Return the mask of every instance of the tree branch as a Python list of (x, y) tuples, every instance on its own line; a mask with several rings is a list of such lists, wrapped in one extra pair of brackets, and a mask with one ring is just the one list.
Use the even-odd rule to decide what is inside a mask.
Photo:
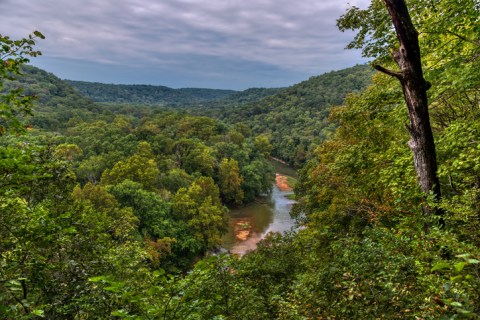
[(396, 72), (392, 70), (387, 69), (379, 65), (375, 64), (373, 66), (374, 70), (375, 69), (390, 76), (394, 77), (402, 81), (404, 77), (403, 78), (403, 73), (399, 72)]
[(445, 31), (449, 34), (453, 35), (462, 40), (469, 43), (473, 44), (477, 46), (480, 46), (480, 41), (477, 40), (477, 41), (466, 38), (466, 37), (456, 33), (449, 30)]

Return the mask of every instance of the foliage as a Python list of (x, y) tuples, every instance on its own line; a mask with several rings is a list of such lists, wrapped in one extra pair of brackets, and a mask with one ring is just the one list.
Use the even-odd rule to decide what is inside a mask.
[[(220, 177), (233, 182), (239, 196), (243, 191), (241, 171), (251, 163), (272, 170), (268, 160), (253, 144), (254, 136), (246, 136), (248, 130), (239, 125), (235, 132), (218, 120), (153, 109), (138, 108), (132, 111), (131, 106), (99, 106), (80, 96), (69, 86), (54, 76), (33, 67), (23, 66), (33, 44), (33, 37), (26, 42), (12, 42), (6, 37), (1, 40), (24, 49), (9, 67), (24, 73), (16, 79), (1, 79), (6, 94), (17, 94), (20, 86), (25, 93), (38, 95), (38, 105), (29, 135), (22, 137), (2, 135), (0, 151), (0, 236), (0, 318), (103, 318), (122, 314), (121, 307), (135, 313), (145, 307), (146, 314), (161, 310), (176, 313), (169, 301), (179, 294), (183, 282), (178, 275), (161, 281), (160, 267), (173, 274), (190, 269), (193, 261), (211, 249), (216, 249), (226, 226), (225, 219), (226, 208), (222, 203), (218, 187)], [(222, 145), (231, 151), (227, 168), (235, 168), (236, 176), (220, 168)], [(15, 123), (9, 123), (4, 132), (20, 132), (23, 120), (15, 114)], [(265, 191), (263, 184), (250, 187), (248, 193), (254, 196)], [(134, 297), (141, 292), (150, 297), (150, 307)], [(193, 95), (209, 95), (201, 90), (187, 89)], [(30, 101), (22, 100), (19, 106), (30, 108)], [(164, 293), (159, 300), (150, 294), (160, 291)], [(255, 172), (266, 182), (263, 171)], [(129, 296), (118, 295), (120, 289)], [(237, 197), (239, 204), (244, 199)]]
[[(84, 290), (86, 281), (94, 274), (113, 271), (118, 267), (111, 258), (112, 251), (119, 249), (128, 244), (129, 236), (136, 223), (131, 211), (119, 209), (112, 197), (91, 186), (87, 186), (82, 192), (76, 191), (73, 199), (70, 193), (73, 187), (74, 178), (65, 162), (54, 158), (52, 150), (25, 145), (16, 155), (16, 149), (9, 147), (2, 149), (3, 153), (1, 166), (3, 174), (12, 178), (4, 180), (0, 197), (2, 217), (0, 230), (1, 238), (0, 298), (2, 307), (0, 313), (2, 318), (21, 318), (37, 314), (42, 314), (49, 318), (63, 317), (69, 314), (76, 314), (78, 310), (75, 301), (79, 296), (89, 293)], [(14, 170), (15, 174), (8, 174), (12, 166), (20, 171)]]
[[(310, 145), (321, 141), (326, 138), (333, 129), (326, 121), (331, 106), (342, 104), (347, 93), (360, 90), (368, 84), (372, 71), (366, 66), (358, 66), (318, 76), (288, 88), (270, 89), (254, 88), (239, 92), (221, 92), (217, 95), (209, 95), (208, 99), (198, 98), (186, 98), (180, 95), (182, 91), (195, 89), (180, 89), (174, 90), (166, 87), (144, 86), (110, 85), (72, 81), (67, 82), (80, 89), (82, 93), (96, 101), (123, 103), (161, 104), (167, 107), (184, 110), (191, 114), (206, 115), (221, 119), (231, 124), (246, 123), (257, 136), (263, 134), (270, 137), (274, 156), (283, 159), (293, 165), (300, 166), (305, 162)], [(203, 89), (197, 89), (199, 94)]]
[[(438, 90), (430, 92), (431, 100), (443, 103), (454, 97), (460, 97), (473, 88), (478, 87), (479, 82), (478, 73), (474, 71), (480, 52), (480, 45), (478, 41), (480, 30), (478, 26), (479, 19), (478, 4), (475, 0), (469, 0), (461, 3), (457, 1), (441, 1), (437, 0), (428, 2), (412, 0), (407, 2), (413, 21), (420, 33), (419, 38), (426, 79)], [(359, 30), (353, 41), (349, 44), (348, 48), (362, 48), (364, 56), (374, 58), (379, 61), (391, 62), (390, 50), (395, 47), (396, 38), (382, 1), (374, 0), (366, 10), (353, 6), (339, 19), (337, 24), (342, 31), (349, 30)]]
[(154, 157), (150, 145), (146, 142), (140, 142), (137, 148), (137, 152), (125, 161), (120, 161), (115, 164), (111, 170), (107, 169), (103, 172), (101, 182), (106, 185), (118, 184), (125, 180), (130, 180), (136, 182), (141, 183), (144, 189), (151, 190), (155, 189), (158, 176), (159, 176), (159, 171), (154, 159)]
[(219, 242), (221, 236), (225, 230), (226, 226), (225, 213), (226, 215), (226, 209), (221, 203), (219, 190), (212, 178), (200, 177), (193, 182), (188, 189), (184, 188), (180, 188), (172, 199), (172, 204), (173, 214), (185, 221), (190, 230), (192, 230), (198, 242), (201, 243), (204, 249), (214, 249)]
[(241, 185), (243, 181), (239, 171), (238, 162), (233, 159), (228, 159), (224, 158), (219, 165), (218, 171), (219, 179), (219, 188), (220, 188), (222, 197), (228, 202), (231, 203), (242, 204), (244, 196), (243, 191), (241, 188)]
[[(413, 1), (408, 2), (420, 35), (430, 88), (431, 113), (439, 159), (439, 176), (444, 198), (440, 204), (445, 211), (446, 228), (437, 229), (435, 218), (422, 216), (420, 204), (434, 205), (431, 199), (424, 199), (417, 189), (404, 123), (408, 120), (399, 86), (383, 74), (374, 74), (370, 87), (364, 88), (372, 73), (364, 67), (329, 74), (280, 91), (250, 105), (231, 101), (237, 108), (215, 103), (188, 107), (194, 113), (202, 112), (202, 116), (131, 105), (97, 105), (85, 102), (47, 74), (27, 68), (32, 86), (46, 95), (38, 101), (41, 118), (28, 136), (2, 135), (0, 144), (0, 318), (95, 319), (117, 318), (132, 319), (473, 319), (480, 317), (479, 239), (479, 99), (477, 33), (478, 8), (470, 1)], [(275, 171), (266, 158), (270, 152), (292, 162), (305, 163), (295, 187), (297, 203), (293, 212), (302, 227), (293, 234), (267, 236), (255, 251), (240, 258), (228, 255), (208, 255), (215, 249), (225, 226), (225, 202), (248, 202), (271, 188)], [(370, 11), (351, 8), (343, 19), (352, 25), (365, 27), (356, 40), (373, 57), (387, 56), (392, 34), (380, 1), (373, 1)], [(205, 114), (225, 118), (225, 122), (206, 118)], [(52, 112), (55, 99), (65, 102)], [(343, 93), (352, 90), (358, 91), (343, 98)], [(426, 223), (432, 226), (427, 234), (423, 228)], [(336, 93), (330, 85), (340, 87)]]
[(21, 74), (21, 66), (29, 61), (28, 56), (33, 57), (41, 55), (40, 51), (34, 50), (34, 46), (37, 40), (46, 38), (39, 31), (35, 31), (34, 33), (20, 40), (13, 40), (6, 36), (0, 35), (0, 104), (0, 135), (10, 132), (15, 133), (25, 133), (25, 127), (20, 118), (24, 116), (32, 115), (33, 96), (25, 95), (20, 87), (15, 89), (4, 88), (4, 79), (14, 80), (15, 76)]
[[(360, 65), (351, 68), (327, 73), (314, 77), (295, 85), (281, 90), (275, 94), (245, 105), (241, 107), (230, 107), (227, 103), (222, 107), (210, 109), (210, 114), (232, 124), (242, 122), (248, 125), (257, 136), (263, 134), (269, 137), (272, 148), (272, 155), (298, 167), (302, 166), (307, 158), (307, 153), (310, 147), (324, 140), (334, 128), (326, 121), (331, 107), (342, 104), (346, 95), (351, 92), (361, 90), (369, 83), (372, 71), (368, 66)], [(189, 110), (195, 113), (195, 108)]]
[(96, 102), (107, 102), (152, 105), (181, 105), (214, 101), (223, 99), (236, 92), (232, 90), (206, 89), (188, 88), (178, 89), (174, 89), (163, 86), (141, 85), (124, 85), (95, 83), (80, 81), (67, 80), (66, 83), (78, 90), (81, 94), (86, 96)]
[[(97, 111), (95, 105), (88, 99), (81, 96), (72, 88), (52, 74), (46, 72), (32, 66), (22, 65), (18, 67), (20, 74), (13, 78), (3, 80), (4, 90), (14, 92), (21, 92), (26, 98), (30, 97), (34, 97), (36, 104), (33, 117), (28, 118), (28, 125), (33, 128), (41, 128), (53, 131), (56, 131), (66, 126), (73, 117), (78, 121), (85, 119), (92, 118), (92, 111)], [(23, 104), (24, 108), (30, 104)]]

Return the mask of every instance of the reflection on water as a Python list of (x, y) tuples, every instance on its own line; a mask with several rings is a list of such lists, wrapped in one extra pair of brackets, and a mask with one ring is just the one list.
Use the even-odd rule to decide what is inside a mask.
[(231, 210), (229, 214), (230, 218), (229, 232), (222, 237), (222, 246), (227, 249), (232, 253), (241, 255), (256, 248), (256, 244), (269, 232), (280, 232), (289, 231), (294, 225), (294, 221), (289, 214), (292, 204), (295, 202), (285, 197), (293, 192), (282, 192), (274, 185), (272, 193), (268, 196), (257, 199), (257, 201), (241, 208)]
[(277, 160), (272, 159), (271, 162), (272, 164), (275, 168), (275, 172), (280, 174), (290, 176), (295, 178), (299, 178), (298, 177), (296, 170), (293, 168), (284, 163)]

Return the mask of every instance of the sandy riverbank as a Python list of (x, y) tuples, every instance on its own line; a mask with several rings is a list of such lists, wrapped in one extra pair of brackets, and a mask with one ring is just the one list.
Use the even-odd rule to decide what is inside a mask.
[(289, 192), (293, 190), (293, 186), (290, 185), (288, 180), (287, 177), (287, 176), (276, 173), (276, 185), (280, 190), (285, 192)]

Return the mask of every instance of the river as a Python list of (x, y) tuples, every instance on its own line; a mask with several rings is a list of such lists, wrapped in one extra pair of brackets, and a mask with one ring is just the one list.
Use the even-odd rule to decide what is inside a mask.
[[(257, 198), (255, 202), (249, 204), (243, 207), (230, 210), (229, 215), (229, 232), (222, 237), (222, 246), (233, 254), (242, 255), (249, 251), (254, 250), (261, 239), (270, 232), (280, 232), (289, 231), (294, 226), (294, 222), (289, 213), (294, 202), (286, 197), (294, 192), (290, 191), (281, 191), (275, 184), (271, 193), (266, 196)], [(295, 171), (291, 168), (278, 162), (274, 162), (277, 172), (284, 175), (295, 176)]]

